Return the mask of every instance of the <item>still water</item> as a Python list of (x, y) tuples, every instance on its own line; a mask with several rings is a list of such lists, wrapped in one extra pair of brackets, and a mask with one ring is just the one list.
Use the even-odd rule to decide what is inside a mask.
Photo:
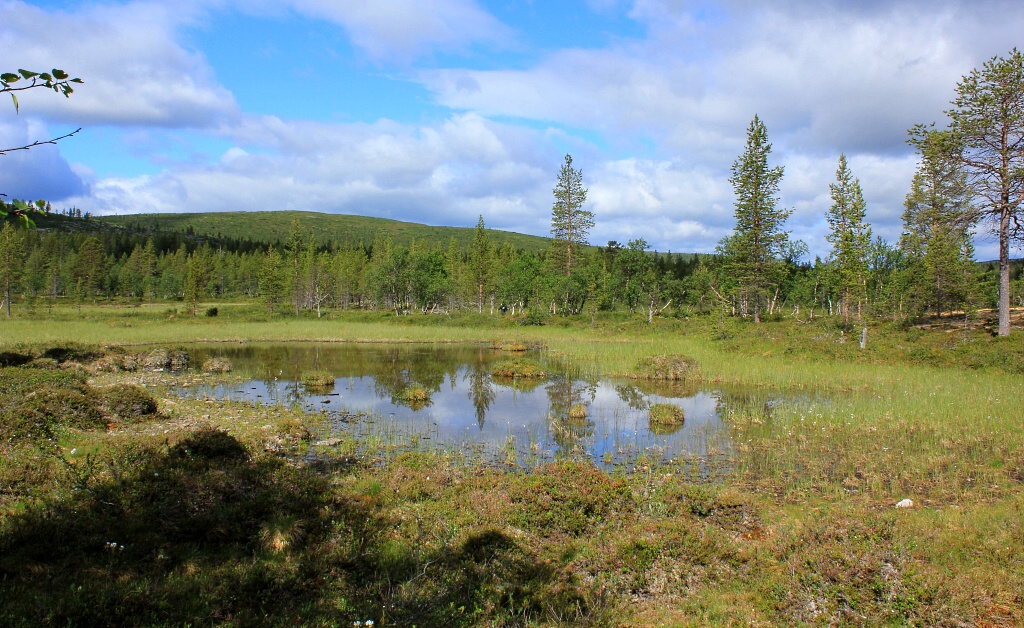
[[(633, 381), (580, 375), (541, 352), (528, 352), (524, 355), (541, 363), (551, 375), (543, 380), (504, 379), (491, 376), (493, 363), (518, 355), (480, 346), (341, 344), (208, 344), (189, 347), (193, 365), (201, 365), (208, 356), (230, 359), (237, 380), (227, 384), (181, 387), (175, 391), (184, 396), (295, 406), (331, 417), (333, 435), (374, 436), (464, 450), (520, 464), (567, 456), (589, 457), (602, 466), (630, 465), (642, 460), (699, 461), (714, 467), (714, 459), (725, 459), (731, 448), (728, 430), (721, 418), (727, 398), (722, 392), (690, 385)], [(685, 410), (684, 424), (667, 428), (649, 424), (648, 409), (653, 403), (673, 403)], [(335, 378), (332, 387), (312, 389), (300, 383), (302, 373), (313, 370), (327, 371)], [(429, 393), (428, 401), (409, 402), (404, 394), (415, 386)], [(586, 407), (586, 418), (571, 418), (568, 410), (579, 403)]]

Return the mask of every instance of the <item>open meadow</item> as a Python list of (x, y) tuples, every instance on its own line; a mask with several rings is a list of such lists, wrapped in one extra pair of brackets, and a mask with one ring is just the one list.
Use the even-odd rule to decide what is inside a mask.
[[(647, 321), (639, 316), (609, 315), (591, 321), (551, 317), (539, 326), (521, 326), (510, 317), (343, 314), (323, 318), (268, 316), (245, 303), (217, 303), (218, 316), (191, 318), (164, 305), (60, 307), (0, 322), (0, 623), (7, 625), (371, 625), (379, 626), (490, 625), (840, 625), (1009, 626), (1024, 623), (1024, 350), (1018, 333), (1007, 338), (943, 323), (927, 329), (872, 322), (862, 349), (859, 334), (830, 318), (773, 320), (760, 324), (714, 316)], [(168, 348), (213, 342), (240, 344), (268, 342), (417, 343), (523, 347), (586, 378), (665, 378), (663, 355), (686, 357), (680, 379), (701, 389), (735, 391), (719, 410), (730, 444), (709, 460), (638, 457), (609, 471), (572, 452), (530, 464), (511, 454), (504, 463), (397, 437), (363, 442), (349, 432), (328, 440), (324, 414), (287, 406), (181, 397), (174, 392), (185, 383), (242, 381), (238, 374), (142, 368), (141, 357), (156, 344)]]

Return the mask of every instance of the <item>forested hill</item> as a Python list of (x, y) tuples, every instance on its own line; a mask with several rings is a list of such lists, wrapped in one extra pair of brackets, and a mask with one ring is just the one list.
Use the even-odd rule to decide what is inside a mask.
[[(126, 215), (98, 217), (94, 220), (143, 232), (179, 232), (205, 236), (274, 243), (286, 241), (295, 220), (303, 234), (314, 234), (319, 242), (341, 245), (347, 242), (371, 245), (378, 229), (389, 233), (396, 245), (408, 246), (413, 240), (447, 245), (453, 237), (460, 249), (468, 249), (476, 230), (472, 227), (439, 227), (380, 218), (295, 211), (275, 211), (271, 212), (228, 212)], [(536, 253), (547, 250), (551, 241), (547, 238), (488, 229), (488, 235), (496, 246), (508, 241), (514, 248)]]

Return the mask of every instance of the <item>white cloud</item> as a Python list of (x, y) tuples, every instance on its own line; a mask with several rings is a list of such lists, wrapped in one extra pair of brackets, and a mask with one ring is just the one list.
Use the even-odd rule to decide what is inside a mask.
[(374, 59), (404, 61), (438, 49), (444, 50), (461, 49), (477, 43), (493, 44), (511, 38), (511, 31), (473, 0), (378, 0), (371, 2), (324, 0), (287, 0), (297, 11), (337, 23), (345, 29), (354, 44)]
[(20, 67), (44, 71), (56, 66), (83, 80), (69, 99), (41, 89), (23, 92), (20, 98), (24, 112), (76, 125), (100, 124), (172, 127), (206, 127), (237, 115), (237, 106), (232, 95), (217, 83), (212, 70), (200, 54), (187, 50), (178, 43), (177, 28), (199, 15), (186, 3), (176, 6), (160, 3), (137, 2), (121, 5), (96, 5), (73, 12), (47, 12), (20, 2), (0, 3), (0, 46), (5, 50), (4, 71)]

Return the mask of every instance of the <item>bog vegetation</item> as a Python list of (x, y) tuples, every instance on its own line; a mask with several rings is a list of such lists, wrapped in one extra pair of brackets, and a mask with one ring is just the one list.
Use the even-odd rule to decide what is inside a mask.
[[(1024, 346), (1010, 331), (1024, 286), (1007, 253), (1020, 218), (1019, 167), (996, 173), (984, 170), (995, 159), (1020, 164), (1020, 119), (998, 120), (986, 106), (1024, 101), (1024, 58), (1016, 51), (963, 78), (946, 130), (917, 126), (910, 135), (921, 161), (907, 195), (903, 237), (895, 244), (871, 237), (859, 182), (840, 155), (827, 213), (831, 254), (810, 264), (800, 243), (789, 239), (776, 193), (783, 169), (771, 165), (767, 127), (755, 116), (731, 179), (737, 195), (735, 232), (707, 256), (650, 252), (644, 240), (585, 247), (591, 221), (581, 174), (568, 156), (556, 182), (551, 245), (537, 250), (496, 239), (480, 220), (470, 239), (398, 239), (382, 229), (370, 239), (323, 234), (296, 219), (283, 240), (265, 241), (107, 225), (77, 211), (23, 203), (1, 208), (11, 219), (34, 213), (37, 229), (21, 229), (11, 220), (0, 229), (0, 285), (4, 300), (0, 360), (0, 624), (76, 624), (403, 625), (1016, 625), (1024, 621), (1024, 437), (1020, 416)], [(198, 340), (261, 340), (471, 342), (514, 353), (491, 376), (539, 381), (548, 374), (521, 351), (541, 347), (580, 372), (697, 386), (741, 386), (750, 392), (726, 408), (730, 450), (713, 452), (725, 465), (645, 459), (612, 474), (575, 455), (523, 469), (510, 442), (506, 465), (484, 464), (423, 443), (333, 438), (322, 416), (291, 409), (174, 397), (183, 375), (236, 383), (230, 364), (191, 365), (181, 343)], [(997, 264), (979, 264), (972, 255), (975, 231), (991, 228), (1001, 245)], [(649, 421), (661, 427), (687, 421), (680, 408), (653, 406)], [(409, 386), (402, 403), (422, 409), (433, 403), (429, 390)], [(335, 376), (319, 369), (302, 377), (306, 387), (330, 389)], [(756, 393), (767, 390), (803, 394), (807, 401), (788, 405)], [(1001, 145), (986, 134), (1001, 123), (1016, 143)], [(590, 408), (574, 403), (565, 415), (583, 424)]]

